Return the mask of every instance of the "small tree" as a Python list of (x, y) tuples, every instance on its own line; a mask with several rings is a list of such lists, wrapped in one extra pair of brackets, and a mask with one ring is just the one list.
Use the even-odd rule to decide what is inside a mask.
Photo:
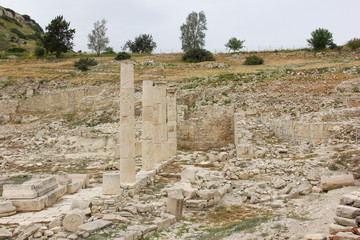
[(182, 49), (185, 53), (191, 49), (200, 49), (204, 47), (205, 45), (205, 35), (204, 31), (207, 30), (206, 23), (207, 25), (206, 18), (206, 17), (203, 11), (202, 11), (198, 13), (194, 12), (190, 13), (186, 19), (186, 23), (182, 24), (180, 28), (181, 32), (181, 34), (180, 38), (182, 42)]
[(105, 48), (103, 53), (106, 54), (115, 54), (115, 53), (112, 47), (107, 47)]
[(360, 39), (358, 38), (354, 38), (350, 40), (349, 40), (346, 45), (353, 51), (354, 51), (359, 48), (360, 48)]
[(123, 48), (123, 50), (129, 49), (131, 52), (136, 53), (150, 53), (156, 48), (156, 44), (153, 40), (152, 35), (146, 34), (141, 34), (137, 37), (136, 37), (134, 41), (128, 40), (125, 44)]
[(46, 31), (43, 38), (43, 44), (47, 52), (56, 52), (57, 59), (60, 55), (62, 53), (72, 49), (73, 45), (72, 39), (74, 38), (75, 30), (76, 29), (71, 29), (69, 28), (70, 24), (70, 22), (66, 22), (63, 16), (58, 16), (52, 20), (50, 24), (46, 26)]
[(311, 47), (313, 47), (314, 50), (317, 51), (324, 49), (329, 46), (333, 43), (333, 38), (332, 33), (327, 30), (327, 29), (326, 29), (321, 28), (317, 29), (311, 33), (312, 38), (308, 39), (307, 40), (307, 41)]
[(242, 41), (237, 39), (237, 38), (234, 37), (230, 39), (229, 40), (225, 45), (225, 47), (233, 51), (238, 51), (244, 47), (243, 44), (246, 41), (244, 40)]
[(100, 56), (100, 54), (106, 47), (109, 42), (109, 38), (106, 35), (107, 28), (106, 27), (106, 20), (104, 19), (102, 19), (100, 23), (100, 21), (96, 21), (94, 24), (94, 28), (92, 31), (88, 36), (88, 48), (95, 51), (97, 54), (97, 56)]

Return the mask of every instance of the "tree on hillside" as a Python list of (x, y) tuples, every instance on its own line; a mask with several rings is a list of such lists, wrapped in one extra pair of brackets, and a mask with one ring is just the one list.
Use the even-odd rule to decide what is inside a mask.
[(90, 34), (88, 36), (88, 48), (95, 51), (97, 54), (98, 57), (102, 51), (106, 48), (108, 43), (109, 43), (109, 39), (106, 35), (107, 28), (106, 27), (106, 21), (107, 20), (103, 19), (100, 21), (96, 21), (94, 24), (94, 28)]
[(233, 51), (238, 51), (244, 47), (243, 44), (246, 41), (244, 40), (242, 41), (234, 37), (230, 39), (229, 40), (225, 45), (225, 47)]
[(123, 50), (129, 49), (131, 52), (136, 53), (150, 53), (157, 47), (156, 42), (153, 41), (152, 35), (148, 34), (141, 34), (137, 37), (136, 37), (134, 41), (128, 40), (125, 44), (123, 48)]
[(190, 13), (186, 19), (186, 23), (182, 24), (180, 28), (181, 32), (181, 34), (180, 38), (182, 42), (182, 49), (185, 53), (186, 52), (191, 49), (200, 49), (204, 47), (205, 45), (205, 35), (204, 31), (207, 30), (206, 24), (206, 17), (203, 11), (202, 11), (198, 13), (194, 12)]
[(307, 40), (307, 41), (312, 48), (316, 51), (322, 50), (332, 45), (333, 43), (333, 38), (332, 33), (327, 30), (327, 29), (326, 29), (321, 28), (317, 29), (311, 33), (312, 38), (308, 39)]
[(52, 53), (55, 52), (57, 58), (59, 57), (61, 53), (66, 52), (72, 49), (73, 45), (74, 45), (72, 41), (74, 37), (75, 31), (75, 29), (71, 29), (69, 28), (70, 24), (70, 22), (66, 22), (63, 16), (58, 16), (52, 20), (50, 24), (46, 26), (46, 31), (43, 38), (43, 42), (44, 46), (47, 51)]

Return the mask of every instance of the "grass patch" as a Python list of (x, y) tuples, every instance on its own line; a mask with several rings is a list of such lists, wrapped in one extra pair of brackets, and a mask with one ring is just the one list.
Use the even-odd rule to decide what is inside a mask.
[(252, 219), (242, 221), (244, 222), (233, 224), (228, 226), (212, 229), (210, 229), (208, 233), (202, 235), (198, 238), (196, 239), (203, 240), (214, 240), (221, 239), (230, 235), (236, 232), (240, 232), (246, 230), (248, 230), (254, 228), (260, 224), (263, 223), (267, 222), (270, 218), (269, 216), (265, 216), (265, 217), (254, 218)]

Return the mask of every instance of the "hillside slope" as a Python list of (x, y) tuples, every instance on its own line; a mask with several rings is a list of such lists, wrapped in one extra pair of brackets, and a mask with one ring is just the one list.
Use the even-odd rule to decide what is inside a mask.
[(40, 40), (43, 30), (39, 24), (28, 15), (22, 15), (16, 12), (11, 9), (0, 6), (0, 52), (3, 51), (11, 52), (13, 48), (24, 48), (28, 52), (32, 52), (36, 45), (36, 41)]

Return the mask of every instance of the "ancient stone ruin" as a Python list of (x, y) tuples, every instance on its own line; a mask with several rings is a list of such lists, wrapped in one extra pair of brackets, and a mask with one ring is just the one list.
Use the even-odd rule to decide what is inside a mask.
[[(103, 88), (91, 86), (31, 97), (20, 103), (10, 101), (0, 107), (1, 112), (58, 111), (68, 118), (74, 118), (66, 111), (79, 110), (86, 112), (92, 109), (103, 118), (108, 108), (118, 121), (64, 129), (58, 123), (48, 123), (49, 128), (61, 133), (53, 137), (46, 127), (30, 139), (40, 150), (51, 152), (51, 156), (43, 164), (36, 155), (28, 155), (34, 160), (26, 163), (19, 157), (12, 161), (11, 152), (3, 158), (10, 160), (2, 166), (17, 164), (22, 168), (40, 168), (45, 164), (53, 164), (49, 174), (33, 174), (31, 179), (18, 183), (3, 184), (0, 205), (0, 238), (33, 239), (85, 239), (89, 237), (99, 238), (103, 235), (110, 239), (157, 239), (160, 235), (167, 239), (206, 239), (212, 228), (222, 229), (224, 221), (224, 239), (322, 239), (358, 239), (360, 211), (358, 186), (360, 174), (357, 164), (359, 153), (356, 130), (359, 124), (360, 107), (353, 107), (303, 114), (299, 111), (279, 116), (264, 112), (255, 107), (246, 109), (240, 101), (234, 107), (206, 105), (195, 106), (198, 99), (204, 100), (210, 95), (217, 95), (210, 89), (195, 90), (184, 88), (184, 85), (152, 80), (134, 81), (134, 63), (121, 63), (120, 82)], [(323, 219), (316, 211), (327, 198), (341, 198), (340, 205), (325, 210), (335, 216), (334, 223), (322, 229), (311, 229), (311, 234), (300, 227), (306, 224), (308, 214), (313, 211), (315, 220)], [(256, 219), (258, 224), (253, 230), (236, 233), (235, 228), (244, 228), (243, 225), (234, 225), (234, 233), (226, 233), (226, 227), (234, 223), (239, 224)], [(334, 172), (331, 168), (350, 165), (351, 171)], [(38, 120), (24, 117), (24, 121), (34, 122)], [(256, 95), (253, 105), (262, 100)], [(351, 159), (350, 163), (340, 162), (345, 159)], [(195, 223), (195, 219), (201, 219), (203, 223)], [(64, 169), (65, 162), (72, 163)], [(308, 202), (315, 202), (313, 209)], [(20, 174), (15, 177), (27, 178)]]

